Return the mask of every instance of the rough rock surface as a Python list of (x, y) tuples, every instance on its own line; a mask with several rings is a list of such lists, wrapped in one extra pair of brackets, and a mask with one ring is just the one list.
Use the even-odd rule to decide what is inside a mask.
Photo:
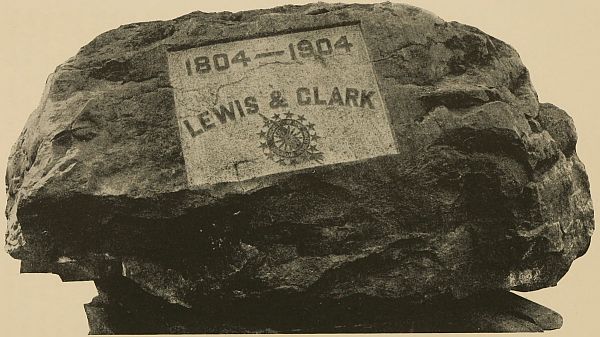
[[(419, 303), (439, 297), (462, 298), (488, 290), (533, 290), (554, 285), (567, 272), (573, 260), (586, 252), (594, 226), (588, 179), (575, 151), (576, 135), (571, 118), (554, 105), (539, 103), (527, 70), (513, 48), (475, 28), (441, 19), (415, 7), (387, 3), (371, 5), (324, 5), (288, 6), (237, 13), (192, 13), (170, 21), (128, 24), (98, 36), (50, 75), (40, 107), (31, 115), (10, 156), (7, 172), (9, 226), (6, 241), (7, 252), (22, 262), (22, 272), (55, 272), (65, 280), (94, 280), (101, 282), (122, 275), (142, 292), (177, 306), (202, 310), (251, 299), (290, 297), (342, 300), (355, 297), (401, 299), (406, 303)], [(248, 182), (228, 183), (202, 188), (188, 186), (166, 59), (168, 50), (197, 46), (225, 38), (234, 39), (359, 21), (401, 151), (397, 155), (258, 178)]]
[(464, 299), (438, 298), (425, 304), (417, 305), (406, 304), (394, 299), (367, 297), (350, 297), (340, 300), (321, 299), (316, 301), (291, 296), (246, 301), (231, 303), (216, 310), (208, 311), (189, 309), (163, 301), (142, 291), (131, 281), (123, 277), (109, 280), (95, 281), (99, 294), (91, 303), (85, 305), (90, 327), (90, 334), (156, 334), (179, 333), (337, 333), (404, 332), (537, 332), (561, 328), (563, 318), (556, 312), (511, 293), (502, 291), (484, 292)]

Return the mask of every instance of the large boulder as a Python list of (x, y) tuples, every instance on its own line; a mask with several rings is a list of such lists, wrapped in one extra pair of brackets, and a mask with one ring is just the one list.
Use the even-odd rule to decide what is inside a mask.
[[(575, 259), (586, 252), (594, 226), (588, 179), (575, 150), (576, 136), (572, 119), (558, 107), (539, 103), (528, 73), (514, 48), (472, 27), (443, 20), (416, 7), (386, 3), (370, 5), (324, 5), (289, 6), (235, 13), (192, 13), (170, 21), (128, 24), (98, 36), (50, 75), (40, 106), (31, 115), (10, 156), (6, 177), (8, 190), (6, 250), (22, 262), (22, 272), (55, 272), (65, 280), (95, 280), (101, 285), (112, 277), (123, 277), (138, 290), (179, 307), (209, 310), (225, 303), (270, 298), (315, 298), (340, 301), (358, 297), (396, 299), (415, 304), (434, 298), (463, 298), (489, 290), (533, 290), (556, 285)], [(356, 49), (366, 45), (366, 62), (355, 62), (356, 69), (372, 69), (384, 107), (365, 128), (365, 150), (348, 139), (352, 161), (335, 148), (335, 128), (317, 130), (320, 138), (304, 158), (306, 165), (293, 161), (270, 161), (269, 171), (255, 168), (226, 180), (229, 154), (205, 156), (193, 154), (194, 143), (183, 133), (195, 130), (181, 119), (181, 85), (169, 64), (177, 54), (227, 43), (309, 32), (336, 28), (359, 31), (364, 41), (351, 41)], [(262, 136), (257, 128), (256, 146), (269, 147), (265, 161), (279, 154), (268, 139), (285, 138), (271, 112), (248, 116), (268, 129)], [(243, 83), (243, 91), (293, 81), (282, 75), (246, 84), (244, 77), (219, 77), (219, 88)], [(365, 101), (353, 108), (344, 96), (339, 106), (349, 113), (369, 106), (370, 93), (361, 92)], [(304, 60), (314, 70), (337, 66), (336, 59)], [(199, 181), (197, 167), (217, 163), (207, 181)], [(298, 128), (314, 141), (315, 134), (303, 124)], [(391, 147), (376, 143), (390, 133)], [(271, 74), (288, 69), (273, 62)], [(203, 71), (202, 65), (192, 64), (187, 71)], [(214, 104), (228, 102), (217, 93)], [(328, 163), (329, 151), (340, 158)], [(296, 109), (295, 92), (288, 105)], [(292, 45), (298, 53), (308, 47)], [(355, 68), (341, 68), (342, 75)]]

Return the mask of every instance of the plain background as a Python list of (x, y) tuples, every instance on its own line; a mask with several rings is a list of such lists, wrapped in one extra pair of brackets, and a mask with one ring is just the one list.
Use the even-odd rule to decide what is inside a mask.
[[(600, 117), (596, 100), (599, 96), (600, 61), (600, 3), (594, 0), (567, 1), (545, 0), (406, 0), (402, 2), (424, 8), (449, 21), (457, 21), (475, 26), (515, 47), (530, 70), (534, 85), (542, 102), (550, 102), (564, 109), (573, 117), (579, 136), (577, 150), (589, 173), (597, 213), (600, 208), (598, 190), (600, 182), (600, 154), (594, 153), (599, 143)], [(46, 78), (52, 71), (100, 33), (131, 22), (171, 19), (195, 10), (210, 11), (237, 11), (254, 8), (266, 8), (287, 3), (275, 0), (252, 1), (130, 0), (77, 1), (73, 0), (29, 0), (13, 1), (1, 0), (0, 13), (1, 52), (0, 57), (0, 170), (4, 170), (11, 146), (21, 131), (27, 117), (39, 102)], [(92, 282), (61, 283), (57, 276), (46, 274), (19, 275), (19, 262), (0, 251), (0, 336), (84, 336), (88, 331), (83, 305), (96, 294)], [(569, 272), (556, 287), (525, 294), (529, 298), (560, 312), (564, 318), (563, 329), (546, 334), (550, 336), (596, 336), (600, 315), (600, 273), (597, 262), (600, 258), (600, 243), (593, 242), (587, 254), (575, 262)], [(5, 208), (5, 198), (0, 198), (0, 207)], [(2, 233), (7, 226), (4, 220), (0, 226)], [(307, 3), (290, 0), (289, 3)]]

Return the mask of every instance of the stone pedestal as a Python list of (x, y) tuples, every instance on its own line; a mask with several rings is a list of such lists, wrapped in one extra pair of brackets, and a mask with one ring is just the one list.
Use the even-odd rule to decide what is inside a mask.
[(125, 278), (116, 278), (96, 282), (99, 294), (91, 303), (85, 305), (90, 327), (90, 334), (164, 334), (187, 333), (396, 333), (419, 332), (540, 332), (562, 327), (562, 317), (552, 310), (512, 293), (504, 291), (485, 292), (460, 300), (441, 298), (421, 304), (407, 304), (397, 300), (367, 297), (358, 297), (341, 301), (281, 296), (247, 301), (221, 302), (217, 299), (207, 299), (205, 308), (198, 309), (188, 309), (147, 294)]

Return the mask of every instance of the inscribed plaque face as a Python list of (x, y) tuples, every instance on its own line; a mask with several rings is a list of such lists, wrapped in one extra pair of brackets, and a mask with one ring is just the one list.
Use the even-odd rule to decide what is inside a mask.
[(188, 176), (191, 186), (241, 181), (271, 174), (359, 160), (398, 153), (385, 107), (359, 25), (348, 25), (209, 45), (170, 53), (168, 58), (170, 78), (175, 94), (175, 104)]

